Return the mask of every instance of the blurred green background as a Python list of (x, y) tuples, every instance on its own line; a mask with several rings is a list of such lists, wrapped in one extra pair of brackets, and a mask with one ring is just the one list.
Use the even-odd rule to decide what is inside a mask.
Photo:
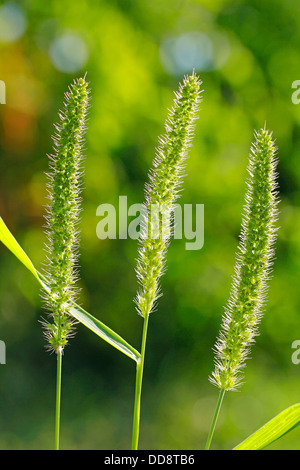
[[(181, 204), (205, 204), (205, 246), (199, 251), (185, 251), (185, 240), (173, 240), (168, 253), (168, 269), (162, 280), (163, 296), (150, 321), (144, 379), (140, 449), (200, 449), (204, 446), (218, 395), (218, 390), (207, 381), (213, 366), (213, 348), (230, 287), (241, 220), (248, 154), (254, 130), (264, 125), (273, 130), (279, 150), (279, 178), (281, 197), (277, 257), (266, 310), (257, 340), (246, 369), (246, 381), (240, 392), (226, 394), (212, 448), (230, 449), (283, 409), (299, 401), (300, 366), (292, 363), (292, 341), (300, 339), (299, 288), (300, 254), (300, 162), (300, 106), (292, 103), (292, 82), (300, 78), (300, 5), (298, 0), (98, 0), (51, 0), (47, 2), (26, 0), (0, 3), (0, 78), (7, 86), (6, 105), (0, 105), (0, 215), (39, 269), (45, 260), (43, 227), (46, 198), (47, 154), (51, 153), (53, 128), (67, 86), (74, 78), (87, 72), (93, 93), (87, 137), (81, 229), (80, 286), (80, 304), (120, 334), (136, 348), (140, 348), (142, 320), (136, 313), (133, 301), (137, 287), (135, 272), (136, 240), (99, 240), (96, 235), (96, 208), (103, 203), (118, 204), (119, 195), (128, 195), (128, 205), (144, 201), (144, 185), (173, 95), (183, 75), (195, 68), (203, 80), (204, 93), (195, 141), (188, 164)], [(0, 366), (0, 449), (52, 449), (53, 445), (56, 359), (46, 352), (40, 322), (44, 314), (38, 285), (30, 273), (1, 244), (0, 249), (0, 339), (6, 342), (8, 364)], [(61, 447), (65, 449), (130, 449), (135, 373), (134, 363), (79, 324), (76, 336), (65, 352), (63, 370)], [(296, 429), (269, 448), (300, 449), (300, 430)]]

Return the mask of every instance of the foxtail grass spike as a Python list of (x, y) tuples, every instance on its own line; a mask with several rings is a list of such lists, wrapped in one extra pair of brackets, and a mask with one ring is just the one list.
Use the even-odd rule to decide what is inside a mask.
[(136, 369), (136, 381), (132, 441), (132, 450), (138, 450), (142, 384), (147, 332), (149, 316), (155, 307), (155, 303), (160, 294), (159, 289), (159, 281), (164, 269), (166, 252), (172, 229), (172, 216), (174, 212), (174, 204), (179, 195), (185, 163), (192, 140), (199, 107), (201, 100), (201, 82), (194, 72), (191, 76), (185, 77), (175, 96), (174, 105), (165, 124), (166, 134), (159, 141), (160, 145), (157, 151), (149, 177), (149, 182), (146, 186), (146, 196), (144, 206), (144, 216), (140, 239), (139, 253), (136, 271), (140, 285), (140, 289), (135, 300), (138, 312), (144, 319), (141, 353), (141, 357)]
[(50, 171), (48, 175), (48, 182), (49, 204), (47, 208), (46, 225), (48, 240), (46, 248), (47, 258), (45, 273), (51, 292), (46, 295), (46, 307), (50, 317), (50, 321), (45, 321), (43, 326), (48, 343), (48, 349), (61, 354), (75, 327), (68, 313), (68, 303), (74, 300), (76, 293), (78, 246), (78, 225), (80, 206), (82, 149), (85, 130), (85, 124), (88, 107), (89, 97), (88, 84), (84, 78), (79, 78), (71, 84), (65, 96), (64, 108), (59, 114), (60, 121), (55, 127), (57, 133), (53, 136), (54, 144), (54, 153), (49, 156), (50, 164)]
[(252, 146), (249, 159), (247, 189), (245, 198), (244, 215), (230, 297), (224, 312), (220, 335), (215, 346), (215, 368), (210, 380), (222, 390), (227, 391), (236, 389), (241, 385), (243, 377), (242, 371), (249, 353), (251, 345), (258, 333), (258, 326), (262, 316), (270, 276), (274, 257), (274, 245), (277, 229), (276, 224), (278, 212), (277, 181), (276, 165), (277, 166), (276, 148), (272, 139), (272, 133), (264, 128), (255, 133), (255, 141)]
[(139, 254), (136, 271), (141, 288), (135, 300), (139, 314), (144, 317), (148, 316), (155, 306), (155, 302), (160, 295), (159, 286), (159, 280), (164, 271), (166, 249), (171, 235), (172, 213), (175, 201), (178, 197), (182, 180), (185, 163), (192, 140), (201, 96), (201, 82), (194, 72), (191, 76), (185, 77), (178, 91), (175, 95), (174, 105), (165, 124), (166, 134), (159, 139), (159, 144), (149, 177), (149, 182), (146, 186), (146, 196), (144, 206), (144, 220), (140, 240)]

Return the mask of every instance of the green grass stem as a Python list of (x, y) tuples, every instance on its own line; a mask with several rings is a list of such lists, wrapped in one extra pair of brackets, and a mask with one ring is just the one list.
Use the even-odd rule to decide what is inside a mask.
[(205, 450), (209, 450), (213, 436), (218, 418), (222, 404), (225, 393), (225, 390), (220, 390), (219, 396), (217, 404), (214, 415), (209, 433), (205, 447)]
[(57, 355), (57, 367), (56, 388), (56, 404), (55, 425), (55, 450), (59, 450), (60, 440), (60, 420), (61, 398), (61, 388), (62, 366), (62, 351), (60, 351)]
[(139, 362), (137, 362), (136, 369), (136, 382), (135, 391), (134, 414), (133, 420), (132, 443), (132, 450), (138, 450), (140, 418), (142, 385), (144, 365), (145, 354), (146, 346), (146, 342), (149, 316), (146, 316), (144, 319), (142, 339), (141, 358)]

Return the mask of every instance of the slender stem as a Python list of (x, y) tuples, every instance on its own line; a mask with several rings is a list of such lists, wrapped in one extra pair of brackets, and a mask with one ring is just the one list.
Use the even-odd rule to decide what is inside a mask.
[(220, 390), (220, 392), (215, 412), (213, 419), (208, 437), (205, 448), (205, 450), (209, 450), (212, 439), (216, 425), (219, 414), (224, 396), (225, 394), (225, 390)]
[(60, 425), (60, 418), (61, 396), (61, 382), (62, 360), (62, 351), (57, 352), (57, 370), (56, 391), (56, 406), (55, 427), (55, 450), (59, 450)]
[(144, 363), (145, 353), (148, 324), (149, 314), (144, 317), (143, 333), (142, 340), (141, 352), (141, 356), (140, 360), (137, 364), (136, 369), (136, 381), (135, 392), (134, 415), (133, 420), (132, 443), (132, 450), (137, 450), (138, 448), (139, 434), (140, 420), (141, 398), (142, 386)]

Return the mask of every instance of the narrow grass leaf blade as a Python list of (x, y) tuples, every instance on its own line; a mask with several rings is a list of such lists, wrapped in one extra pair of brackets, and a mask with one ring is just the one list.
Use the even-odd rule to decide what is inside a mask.
[[(70, 313), (74, 318), (92, 331), (104, 340), (123, 353), (137, 362), (140, 362), (140, 353), (137, 351), (120, 336), (104, 324), (83, 309), (75, 303), (72, 303), (70, 307)], [(33, 264), (28, 256), (20, 246), (7, 227), (0, 216), (0, 239), (3, 243), (35, 277), (46, 291), (51, 292), (47, 284), (45, 277), (36, 270)]]
[[(84, 309), (74, 302), (73, 301), (69, 309), (69, 313), (78, 321), (104, 340), (122, 352), (126, 355), (134, 360), (138, 363), (141, 357), (140, 353), (127, 342), (120, 336), (107, 326), (89, 313), (84, 310)], [(37, 272), (39, 279), (41, 283), (44, 287), (50, 291), (47, 285), (47, 282), (45, 278), (41, 273)]]
[(1, 217), (0, 218), (0, 240), (26, 267), (36, 278), (42, 285), (44, 288), (44, 283), (39, 277), (37, 272), (33, 264), (30, 259), (24, 251), (20, 246), (9, 230)]
[(300, 424), (300, 404), (295, 404), (280, 413), (268, 422), (258, 430), (237, 446), (232, 450), (260, 450), (264, 448), (275, 441), (280, 438), (285, 434)]
[(70, 307), (69, 312), (73, 317), (88, 328), (107, 342), (112, 345), (123, 353), (137, 362), (139, 362), (140, 358), (140, 354), (136, 350), (113, 331), (97, 319), (77, 305)]

